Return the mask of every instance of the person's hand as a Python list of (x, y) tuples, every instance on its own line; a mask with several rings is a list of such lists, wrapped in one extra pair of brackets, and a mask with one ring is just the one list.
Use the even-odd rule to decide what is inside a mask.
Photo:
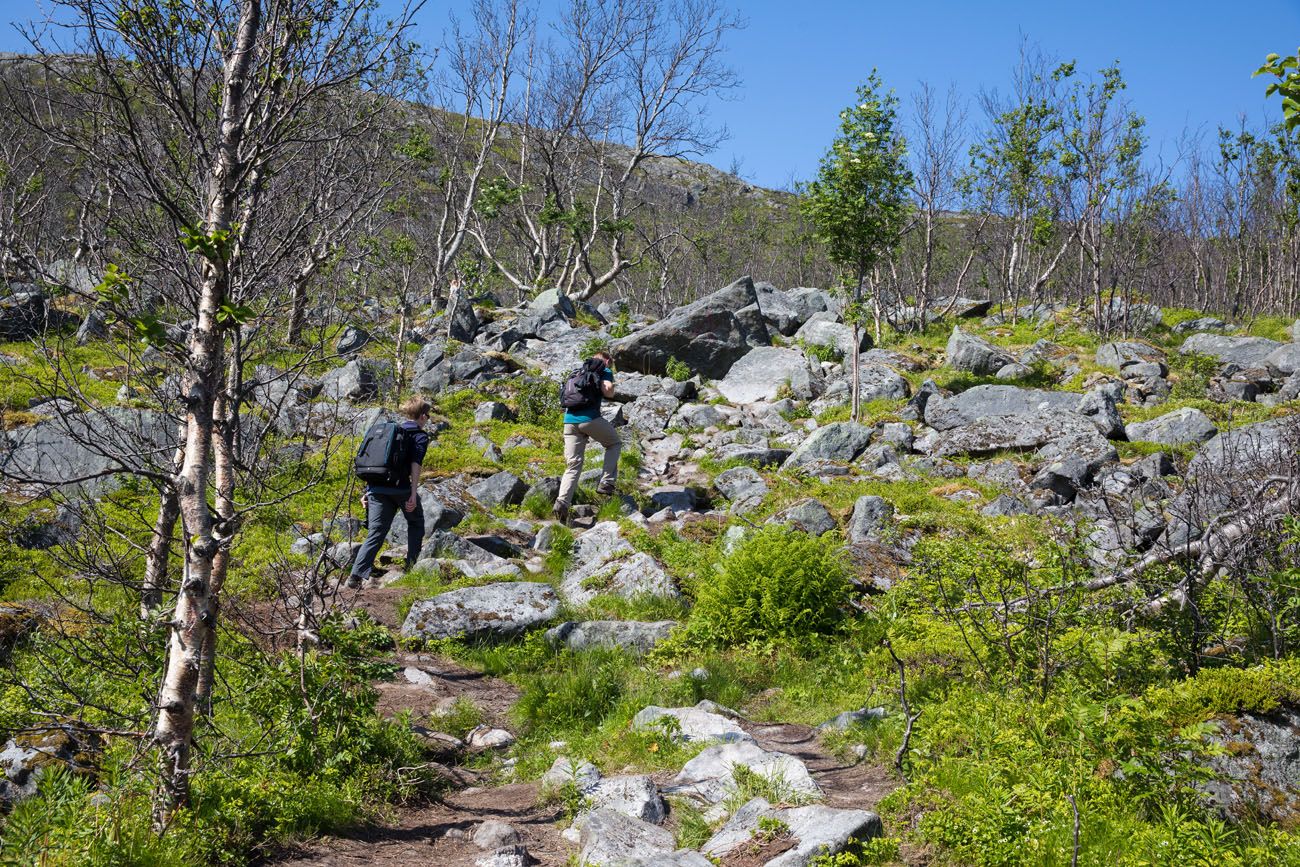
[(417, 495), (413, 493), (405, 503), (403, 507), (406, 512), (412, 512), (416, 507), (418, 500)]
[(363, 508), (368, 508), (368, 491), (363, 490), (361, 497), (361, 501)]

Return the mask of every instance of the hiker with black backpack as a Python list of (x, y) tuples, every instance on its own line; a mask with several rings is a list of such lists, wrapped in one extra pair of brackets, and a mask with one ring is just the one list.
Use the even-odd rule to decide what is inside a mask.
[(368, 577), (398, 510), (402, 511), (407, 524), (407, 569), (418, 560), (424, 536), (424, 515), (418, 494), (422, 463), (430, 441), (424, 427), (428, 422), (431, 409), (429, 402), (420, 398), (410, 398), (402, 405), (400, 412), (405, 417), (401, 422), (377, 421), (365, 434), (354, 463), (355, 474), (367, 484), (361, 500), (366, 509), (368, 534), (357, 554), (347, 585), (356, 589)]
[(609, 352), (601, 351), (588, 359), (566, 379), (561, 391), (561, 406), (566, 410), (564, 418), (564, 453), (566, 465), (553, 511), (554, 518), (567, 524), (574, 495), (582, 471), (588, 440), (595, 439), (604, 449), (603, 470), (596, 490), (600, 495), (609, 496), (615, 492), (618, 464), (621, 443), (613, 425), (601, 415), (602, 399), (614, 397), (614, 380)]

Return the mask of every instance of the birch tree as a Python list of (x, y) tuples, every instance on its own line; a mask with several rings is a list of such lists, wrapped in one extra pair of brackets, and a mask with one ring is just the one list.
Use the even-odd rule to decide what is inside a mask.
[(907, 189), (912, 180), (906, 165), (905, 142), (896, 129), (897, 98), (885, 88), (874, 69), (867, 82), (857, 89), (857, 102), (840, 113), (840, 132), (821, 160), (818, 177), (807, 186), (801, 205), (819, 240), (825, 245), (830, 258), (841, 270), (852, 301), (845, 314), (853, 326), (852, 393), (852, 419), (857, 421), (859, 410), (860, 372), (859, 349), (864, 318), (863, 295), (867, 277), (875, 265), (896, 246), (908, 212)]

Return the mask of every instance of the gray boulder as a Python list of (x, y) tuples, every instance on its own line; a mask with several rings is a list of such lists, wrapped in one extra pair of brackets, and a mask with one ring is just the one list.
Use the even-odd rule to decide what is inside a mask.
[(1096, 351), (1095, 360), (1099, 366), (1117, 371), (1121, 371), (1134, 364), (1150, 362), (1162, 362), (1164, 357), (1162, 352), (1146, 344), (1133, 341), (1121, 341), (1102, 344)]
[(553, 311), (560, 316), (573, 318), (577, 312), (572, 299), (557, 289), (548, 289), (539, 293), (529, 302), (528, 307), (531, 311), (548, 312)]
[(837, 529), (837, 523), (825, 506), (816, 499), (806, 498), (791, 505), (769, 518), (766, 523), (786, 525), (813, 536), (820, 536)]
[(644, 434), (655, 435), (662, 433), (681, 404), (677, 398), (667, 394), (650, 394), (624, 405), (624, 413), (628, 424)]
[(1032, 369), (1024, 364), (1017, 362), (1005, 365), (996, 371), (995, 376), (998, 380), (1011, 381), (1023, 379), (1029, 376), (1033, 373)]
[(1204, 413), (1197, 409), (1185, 407), (1163, 415), (1146, 422), (1130, 423), (1126, 428), (1127, 438), (1131, 441), (1153, 442), (1168, 445), (1175, 445), (1188, 443), (1197, 444), (1207, 441), (1218, 433), (1216, 426)]
[(930, 434), (918, 441), (917, 447), (933, 457), (947, 457), (964, 454), (978, 455), (1006, 449), (1013, 450), (1037, 449), (1053, 441), (1067, 437), (1093, 438), (1105, 442), (1091, 421), (1075, 413), (1049, 409), (1043, 409), (1025, 413), (982, 417), (967, 423)]
[(634, 775), (605, 778), (597, 781), (587, 793), (593, 810), (609, 810), (655, 825), (660, 824), (667, 816), (666, 806), (653, 779), (646, 775)]
[(503, 582), (451, 591), (413, 604), (402, 627), (402, 637), (426, 640), (435, 640), (444, 638), (495, 639), (513, 636), (554, 619), (558, 615), (560, 599), (550, 584), (527, 582)]
[(834, 856), (846, 851), (852, 843), (864, 843), (881, 835), (884, 829), (878, 814), (863, 810), (839, 809), (818, 805), (776, 808), (760, 797), (744, 805), (701, 849), (705, 854), (715, 858), (723, 858), (734, 853), (739, 854), (742, 847), (754, 838), (762, 819), (774, 820), (785, 825), (795, 842), (794, 847), (767, 861), (763, 867), (805, 867), (820, 858)]
[(1231, 363), (1243, 368), (1251, 368), (1261, 366), (1272, 352), (1279, 348), (1282, 344), (1262, 337), (1237, 337), (1206, 333), (1197, 333), (1186, 339), (1180, 347), (1180, 353), (1197, 353), (1211, 356), (1224, 363)]
[(18, 428), (8, 432), (0, 432), (0, 479), (5, 485), (30, 483), (42, 486), (50, 485), (65, 494), (102, 490), (111, 474), (149, 468), (168, 473), (176, 443), (176, 423), (165, 414), (153, 411), (114, 407), (102, 410), (93, 410)]
[(837, 422), (819, 428), (799, 444), (783, 464), (784, 469), (797, 468), (823, 461), (850, 463), (867, 448), (871, 439), (872, 430), (855, 422)]
[(637, 654), (645, 654), (666, 638), (678, 624), (671, 620), (651, 622), (625, 621), (603, 621), (565, 622), (547, 631), (546, 638), (554, 644), (563, 644), (572, 650), (581, 651), (596, 647), (624, 649)]
[(846, 535), (849, 542), (855, 544), (877, 540), (884, 529), (889, 526), (895, 511), (891, 503), (879, 496), (865, 495), (857, 499), (846, 530)]
[(832, 347), (842, 359), (851, 358), (853, 354), (872, 347), (869, 330), (859, 327), (856, 346), (852, 326), (838, 322), (834, 314), (827, 312), (815, 314), (802, 325), (795, 334), (795, 340), (810, 346)]
[(1176, 325), (1171, 329), (1175, 333), (1189, 333), (1207, 331), (1225, 331), (1229, 327), (1227, 322), (1215, 317), (1200, 317), (1195, 319), (1187, 320)]
[(0, 341), (17, 341), (31, 339), (44, 331), (47, 325), (48, 303), (46, 296), (38, 291), (20, 291), (0, 300)]
[(352, 354), (359, 351), (371, 341), (372, 337), (366, 330), (356, 326), (349, 325), (345, 327), (336, 342), (335, 347), (336, 354), (343, 356)]
[(1269, 354), (1264, 360), (1264, 366), (1285, 376), (1295, 373), (1300, 367), (1300, 343), (1293, 342), (1291, 343), (1283, 344)]
[(1016, 361), (1009, 353), (994, 346), (978, 336), (964, 332), (959, 326), (955, 326), (948, 342), (946, 352), (946, 362), (949, 367), (979, 375), (994, 375), (1001, 368)]
[(759, 307), (769, 328), (785, 336), (793, 335), (815, 310), (810, 309), (810, 305), (799, 299), (794, 299), (768, 282), (757, 282), (755, 288)]
[[(860, 399), (863, 404), (876, 400), (889, 399), (905, 399), (910, 395), (911, 391), (907, 380), (893, 368), (877, 361), (868, 360), (866, 352), (859, 359), (859, 377)], [(848, 383), (851, 390), (851, 368), (852, 358), (845, 362), (844, 381)]]
[(612, 344), (613, 359), (621, 369), (665, 375), (669, 359), (675, 357), (693, 372), (714, 379), (724, 378), (731, 366), (751, 349), (749, 332), (736, 316), (736, 312), (758, 301), (750, 277), (744, 277), (729, 286), (676, 310), (657, 322)]
[(528, 490), (528, 485), (514, 475), (506, 471), (501, 471), (468, 487), (466, 491), (485, 507), (494, 508), (505, 505), (515, 505), (522, 502)]
[(9, 739), (0, 753), (0, 805), (11, 806), (36, 794), (42, 777), (48, 769), (61, 767), (76, 775), (88, 776), (94, 771), (88, 761), (100, 748), (99, 740), (94, 734), (81, 732), (68, 726), (58, 726), (43, 731), (29, 732)]
[(647, 706), (637, 713), (631, 721), (631, 729), (639, 731), (668, 731), (674, 740), (688, 743), (732, 743), (753, 741), (751, 737), (730, 717), (719, 712), (724, 709), (709, 701), (702, 701), (694, 707), (670, 708)]
[(844, 731), (853, 726), (881, 720), (887, 716), (886, 708), (882, 706), (875, 707), (865, 707), (855, 710), (841, 712), (831, 719), (816, 726), (818, 731)]
[(324, 397), (334, 400), (360, 401), (373, 399), (379, 394), (380, 381), (375, 364), (367, 359), (354, 359), (341, 367), (330, 371), (321, 377), (321, 392)]
[(1055, 392), (1004, 385), (980, 385), (950, 397), (933, 396), (924, 405), (924, 419), (926, 424), (938, 431), (945, 431), (994, 416), (1007, 416), (1049, 411), (1072, 412), (1076, 410), (1081, 396), (1068, 392)]
[(1100, 433), (1108, 439), (1122, 439), (1125, 435), (1124, 422), (1117, 403), (1123, 398), (1123, 386), (1118, 383), (1108, 383), (1097, 386), (1079, 398), (1074, 411), (1083, 416), (1092, 420)]
[(90, 342), (107, 338), (109, 334), (107, 319), (104, 313), (96, 308), (90, 310), (83, 320), (76, 333), (76, 341), (80, 346)]
[(604, 867), (624, 867), (655, 855), (671, 855), (676, 849), (674, 835), (669, 831), (612, 809), (596, 809), (579, 818), (581, 850), (579, 863)]
[(727, 416), (715, 406), (708, 404), (691, 403), (680, 406), (668, 425), (683, 428), (690, 430), (711, 427), (717, 427), (727, 423)]
[(1264, 820), (1289, 825), (1300, 819), (1300, 752), (1294, 734), (1300, 727), (1300, 713), (1290, 707), (1283, 707), (1270, 714), (1242, 713), (1228, 721), (1216, 723), (1220, 731), (1211, 738), (1222, 750), (1209, 761), (1217, 779), (1200, 785), (1210, 803), (1226, 818), (1232, 820)]
[(636, 551), (620, 536), (618, 524), (612, 520), (595, 525), (576, 539), (571, 562), (563, 577), (561, 589), (566, 599), (573, 605), (585, 604), (598, 595), (613, 594), (628, 598), (644, 594), (673, 598), (680, 595), (672, 579), (650, 555)]
[(756, 348), (735, 362), (722, 380), (717, 383), (718, 390), (732, 404), (743, 404), (775, 400), (782, 388), (788, 388), (797, 399), (809, 400), (820, 394), (824, 387), (819, 369), (814, 370), (802, 353), (792, 349), (765, 346)]
[(465, 343), (472, 343), (479, 329), (480, 324), (468, 294), (462, 291), (454, 291), (449, 302), (449, 306), (446, 312), (447, 335), (450, 339)]
[(792, 798), (819, 799), (823, 794), (803, 762), (792, 755), (763, 749), (750, 739), (708, 747), (684, 765), (680, 773), (674, 778), (670, 793), (688, 795), (712, 804), (720, 803), (738, 791), (734, 773), (736, 767), (742, 766), (782, 788), (784, 794)]
[(713, 486), (722, 496), (731, 502), (731, 512), (738, 514), (743, 514), (758, 507), (766, 496), (769, 490), (762, 476), (751, 467), (742, 466), (723, 471), (714, 480)]
[(1120, 297), (1112, 297), (1109, 302), (1101, 308), (1099, 326), (1104, 331), (1145, 332), (1157, 327), (1163, 322), (1163, 312), (1158, 305), (1143, 303), (1131, 303)]
[(474, 421), (480, 424), (495, 420), (506, 421), (515, 421), (515, 413), (506, 405), (498, 401), (489, 401), (480, 404), (475, 408)]

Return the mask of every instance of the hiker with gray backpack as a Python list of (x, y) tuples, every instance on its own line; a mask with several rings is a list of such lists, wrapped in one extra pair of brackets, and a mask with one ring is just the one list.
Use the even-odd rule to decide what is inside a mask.
[(397, 513), (401, 509), (407, 524), (407, 547), (406, 568), (410, 568), (419, 557), (424, 537), (424, 515), (418, 494), (422, 462), (431, 440), (424, 429), (429, 420), (431, 409), (429, 402), (420, 398), (410, 398), (399, 409), (404, 418), (401, 422), (379, 420), (369, 428), (363, 438), (354, 462), (354, 474), (367, 484), (361, 500), (366, 509), (368, 534), (357, 554), (346, 586), (357, 589), (368, 576)]
[(595, 439), (604, 449), (603, 468), (597, 489), (598, 495), (609, 496), (614, 495), (621, 443), (613, 425), (601, 415), (602, 400), (614, 395), (614, 377), (610, 366), (612, 358), (607, 351), (601, 351), (589, 358), (566, 379), (561, 390), (560, 404), (564, 409), (564, 453), (566, 465), (552, 513), (556, 520), (567, 524), (574, 496), (583, 467), (588, 440)]

